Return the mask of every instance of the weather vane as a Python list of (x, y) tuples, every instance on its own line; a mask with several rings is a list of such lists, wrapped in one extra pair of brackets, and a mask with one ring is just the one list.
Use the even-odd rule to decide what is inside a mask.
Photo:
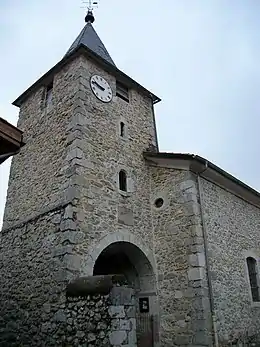
[(88, 9), (87, 14), (85, 18), (85, 22), (88, 23), (93, 23), (95, 20), (93, 13), (94, 6), (95, 7), (97, 7), (98, 3), (98, 1), (89, 0), (87, 1), (82, 1), (83, 6), (84, 4), (83, 8)]
[(87, 1), (82, 1), (83, 5), (84, 4), (83, 8), (86, 8), (90, 11), (94, 11), (92, 10), (98, 6), (98, 1), (89, 0)]

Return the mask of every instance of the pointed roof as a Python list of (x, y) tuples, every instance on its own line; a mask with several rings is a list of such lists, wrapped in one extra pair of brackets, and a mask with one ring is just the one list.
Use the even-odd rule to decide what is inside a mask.
[(130, 88), (134, 88), (142, 93), (152, 99), (153, 104), (154, 104), (162, 100), (134, 80), (116, 67), (116, 66), (92, 25), (95, 19), (91, 9), (90, 8), (85, 18), (86, 25), (85, 26), (77, 38), (73, 43), (63, 58), (53, 67), (41, 77), (19, 96), (13, 103), (13, 105), (20, 107), (22, 103), (26, 100), (31, 93), (41, 86), (46, 86), (51, 83), (55, 74), (60, 71), (68, 63), (77, 57), (83, 55), (94, 60), (103, 67), (105, 71), (112, 74), (120, 81)]
[(86, 23), (85, 27), (84, 27), (79, 35), (73, 43), (65, 55), (65, 57), (81, 45), (85, 46), (92, 51), (111, 64), (115, 66), (115, 64), (104, 45), (93, 27), (92, 24), (94, 21), (94, 17), (91, 11), (89, 11), (85, 19)]

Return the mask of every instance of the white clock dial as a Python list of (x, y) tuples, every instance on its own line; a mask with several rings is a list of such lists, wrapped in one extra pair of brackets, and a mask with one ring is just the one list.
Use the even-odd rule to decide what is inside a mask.
[(90, 85), (93, 92), (99, 100), (103, 101), (104, 102), (110, 102), (112, 99), (112, 90), (108, 82), (103, 78), (97, 75), (93, 75), (90, 80)]

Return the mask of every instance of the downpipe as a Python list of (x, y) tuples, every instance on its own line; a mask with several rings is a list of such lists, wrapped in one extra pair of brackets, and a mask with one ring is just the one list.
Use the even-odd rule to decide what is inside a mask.
[(210, 306), (212, 321), (212, 326), (214, 338), (214, 343), (215, 347), (219, 347), (219, 344), (217, 330), (217, 321), (215, 311), (214, 296), (213, 298), (212, 281), (209, 266), (208, 245), (207, 239), (206, 224), (204, 218), (204, 211), (202, 202), (201, 185), (201, 179), (200, 175), (208, 169), (208, 163), (207, 159), (204, 163), (205, 167), (201, 172), (197, 172), (198, 189), (199, 193), (200, 205), (201, 214), (202, 228), (204, 244), (205, 254), (205, 262), (207, 274), (208, 282), (209, 294)]

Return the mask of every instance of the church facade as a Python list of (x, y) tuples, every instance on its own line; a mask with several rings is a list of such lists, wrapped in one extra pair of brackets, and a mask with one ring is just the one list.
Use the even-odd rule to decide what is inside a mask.
[[(91, 10), (86, 17), (86, 25), (61, 61), (24, 92), (14, 103), (20, 110), (18, 125), (23, 132), (25, 145), (12, 161), (1, 241), (1, 305), (0, 346), (108, 346), (149, 347), (195, 346), (260, 345), (260, 294), (259, 290), (260, 222), (260, 194), (205, 159), (196, 155), (159, 152), (153, 107), (160, 99), (117, 68), (93, 27), (94, 18)], [(68, 286), (82, 279), (85, 284), (96, 278), (107, 282), (110, 275), (125, 275), (126, 287), (133, 289), (135, 313), (130, 317), (132, 329), (126, 323), (127, 314), (112, 317), (119, 326), (107, 328), (109, 336), (99, 337), (91, 335), (72, 322), (78, 316), (68, 303)], [(148, 330), (140, 323), (142, 319), (152, 323)], [(97, 304), (88, 305), (96, 305), (95, 317), (101, 317)], [(137, 335), (130, 338), (130, 329)], [(81, 290), (80, 301), (85, 296)], [(142, 340), (142, 335), (152, 335)]]

